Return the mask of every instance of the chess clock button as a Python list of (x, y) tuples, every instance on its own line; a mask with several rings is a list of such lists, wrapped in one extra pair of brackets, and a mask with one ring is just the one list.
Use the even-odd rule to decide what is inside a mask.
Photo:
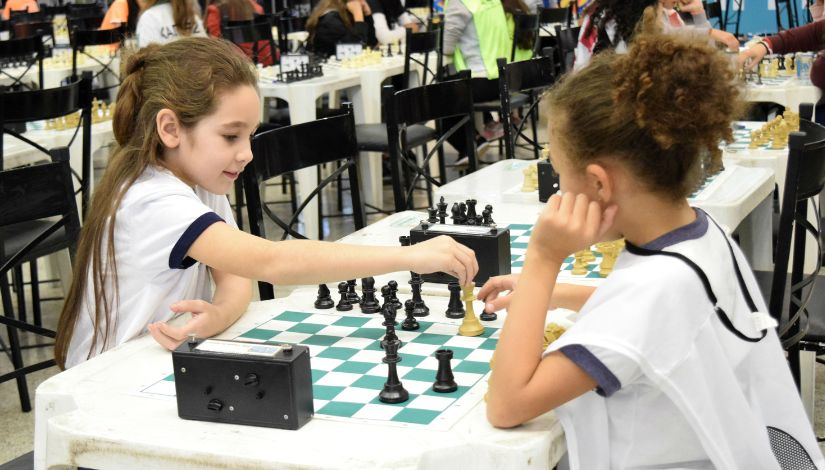
[(221, 400), (217, 399), (214, 399), (210, 400), (207, 406), (208, 409), (214, 411), (220, 411), (223, 407), (223, 403)]

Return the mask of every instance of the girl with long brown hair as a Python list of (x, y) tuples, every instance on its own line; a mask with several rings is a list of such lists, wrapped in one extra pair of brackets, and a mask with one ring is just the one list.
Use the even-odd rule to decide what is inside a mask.
[(371, 31), (371, 9), (365, 0), (321, 0), (309, 16), (306, 26), (309, 33), (308, 43), (313, 51), (320, 55), (328, 56), (335, 55), (337, 44), (352, 43), (360, 43), (367, 46), (372, 46), (376, 44), (374, 35)]
[(207, 36), (202, 21), (195, 8), (194, 0), (138, 0), (141, 10), (136, 29), (136, 34), (139, 48), (153, 43), (164, 44), (180, 37), (193, 36)]
[[(71, 367), (148, 331), (161, 345), (172, 349), (191, 333), (207, 338), (224, 330), (244, 313), (252, 296), (252, 279), (279, 284), (312, 284), (406, 270), (422, 273), (445, 270), (467, 284), (478, 270), (473, 252), (450, 238), (441, 237), (409, 247), (352, 246), (309, 240), (268, 241), (237, 230), (226, 195), (252, 157), (250, 139), (258, 125), (261, 112), (256, 73), (249, 59), (231, 43), (213, 38), (184, 38), (165, 45), (150, 45), (129, 57), (119, 92), (113, 124), (117, 147), (95, 193), (80, 236), (73, 281), (59, 320), (55, 351), (58, 366)], [(164, 322), (183, 311), (193, 315), (183, 326), (173, 327)]]

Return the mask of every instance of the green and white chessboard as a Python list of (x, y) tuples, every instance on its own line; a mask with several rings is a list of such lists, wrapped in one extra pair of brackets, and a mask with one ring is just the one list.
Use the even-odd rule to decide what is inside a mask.
[[(399, 353), (402, 359), (397, 366), (398, 375), (409, 394), (409, 400), (400, 404), (384, 404), (377, 398), (387, 378), (387, 365), (382, 363), (384, 353), (378, 344), (386, 332), (381, 315), (346, 315), (292, 311), (286, 310), (234, 339), (250, 342), (303, 344), (310, 347), (315, 417), (336, 420), (354, 420), (360, 422), (442, 430), (447, 430), (481, 400), (486, 389), (486, 378), (490, 371), (489, 364), (499, 336), (499, 329), (486, 326), (484, 334), (477, 337), (457, 336), (458, 325), (419, 320), (420, 330), (407, 332), (396, 327), (396, 333), (402, 343)], [(443, 347), (454, 351), (451, 365), (459, 390), (451, 393), (435, 393), (432, 388), (438, 366), (434, 353)], [(163, 378), (140, 390), (140, 394), (155, 396), (175, 396), (174, 375), (170, 373)]]
[(751, 76), (754, 78), (748, 78), (748, 85), (758, 87), (762, 86), (769, 87), (783, 86), (792, 78), (795, 76), (779, 76), (771, 78), (765, 77), (763, 76), (761, 79), (761, 85), (757, 83), (759, 82), (755, 76)]
[(787, 147), (783, 147), (782, 149), (775, 149), (771, 148), (771, 142), (769, 141), (765, 144), (759, 146), (754, 149), (750, 149), (751, 139), (751, 132), (753, 129), (746, 128), (733, 130), (734, 141), (724, 146), (725, 150), (737, 152), (740, 151), (754, 151), (758, 150), (760, 151), (769, 150), (782, 152), (783, 151), (787, 151)]
[[(523, 266), (530, 236), (532, 232), (533, 224), (510, 224), (511, 267), (512, 273), (517, 273), (521, 271)], [(572, 256), (566, 258), (563, 263), (557, 280), (562, 281), (574, 279), (603, 279), (599, 273), (599, 265), (602, 260), (602, 254), (596, 250), (592, 250), (596, 260), (587, 263), (587, 274), (576, 275), (572, 274), (574, 259)]]

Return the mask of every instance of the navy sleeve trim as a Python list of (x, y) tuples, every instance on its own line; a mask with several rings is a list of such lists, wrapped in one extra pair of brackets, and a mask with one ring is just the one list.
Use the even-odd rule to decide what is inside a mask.
[(592, 353), (584, 346), (575, 344), (561, 347), (560, 351), (583, 370), (596, 381), (598, 385), (597, 391), (601, 396), (609, 397), (621, 388), (621, 384), (617, 377)]
[(219, 215), (214, 212), (207, 212), (196, 219), (190, 224), (175, 244), (170, 254), (169, 261), (169, 265), (170, 269), (187, 269), (196, 263), (197, 261), (185, 255), (193, 243), (206, 229), (214, 223), (224, 221)]

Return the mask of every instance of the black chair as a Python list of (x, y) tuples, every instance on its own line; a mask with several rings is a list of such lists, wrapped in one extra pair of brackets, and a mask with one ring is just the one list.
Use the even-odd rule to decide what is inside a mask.
[[(275, 64), (275, 54), (276, 46), (275, 41), (272, 35), (272, 26), (270, 18), (265, 16), (259, 16), (252, 20), (248, 21), (222, 21), (221, 33), (223, 38), (228, 40), (243, 49), (244, 45), (251, 44), (251, 58), (254, 64), (263, 63), (270, 63)], [(267, 41), (267, 47), (260, 47), (260, 41)]]
[(565, 25), (569, 27), (572, 20), (572, 16), (570, 8), (566, 7), (558, 8), (552, 8), (538, 7), (537, 14), (539, 18), (540, 29), (552, 34), (554, 32), (547, 27), (554, 25)]
[(96, 3), (67, 3), (65, 6), (67, 20), (78, 18), (97, 16), (103, 16), (103, 11), (101, 5)]
[[(0, 376), (0, 383), (16, 380), (22, 411), (27, 412), (32, 409), (25, 375), (53, 366), (56, 362), (52, 359), (29, 365), (24, 365), (18, 332), (28, 332), (48, 338), (55, 338), (55, 331), (15, 318), (8, 278), (9, 274), (17, 270), (25, 263), (35, 264), (37, 258), (68, 248), (70, 256), (74, 256), (80, 226), (68, 159), (62, 159), (56, 162), (0, 171), (0, 264), (0, 292), (4, 313), (0, 318), (0, 323), (5, 324), (8, 334), (9, 346), (1, 344), (13, 366), (13, 371)], [(62, 154), (68, 153), (64, 147)]]
[(75, 30), (92, 30), (96, 29), (101, 25), (104, 15), (100, 14), (88, 14), (83, 16), (67, 17), (67, 27), (70, 34)]
[(575, 57), (575, 50), (578, 42), (578, 38), (580, 31), (580, 27), (576, 27), (563, 29), (559, 26), (555, 26), (558, 49), (560, 69), (557, 71), (559, 75), (572, 71)]
[[(555, 82), (554, 59), (550, 57), (542, 57), (524, 61), (507, 63), (502, 59), (498, 59), (500, 96), (501, 100), (501, 111), (505, 146), (506, 158), (510, 159), (515, 158), (515, 150), (516, 142), (520, 136), (528, 142), (534, 153), (534, 158), (538, 159), (542, 147), (538, 142), (537, 130), (538, 98), (540, 91), (549, 87)], [(513, 125), (511, 118), (511, 109), (510, 98), (514, 92), (525, 94), (529, 97), (530, 104), (519, 125)], [(533, 130), (532, 139), (528, 138), (523, 132), (524, 125), (529, 117)]]
[(106, 63), (92, 55), (85, 52), (86, 46), (106, 45), (120, 45), (126, 34), (126, 25), (122, 24), (119, 28), (106, 30), (92, 29), (78, 29), (70, 30), (70, 40), (72, 48), (72, 72), (71, 77), (72, 81), (77, 80), (77, 58), (79, 54), (84, 54), (90, 59), (103, 67), (93, 75), (92, 80), (102, 77), (110, 76), (114, 77), (114, 83), (107, 87), (100, 88), (97, 90), (107, 90), (115, 88), (120, 85), (119, 73), (111, 68), (112, 64), (117, 56), (115, 49)]
[[(402, 84), (405, 89), (409, 86), (413, 63), (421, 65), (422, 75), (419, 79), (421, 84), (427, 84), (440, 80), (443, 60), (441, 45), (442, 29), (438, 28), (432, 31), (414, 33), (408, 29), (406, 33), (406, 46)], [(387, 139), (387, 125), (385, 116), (382, 123), (357, 124), (356, 129), (359, 151), (389, 153), (390, 146)], [(422, 124), (411, 125), (407, 130), (405, 146), (409, 148), (422, 147), (424, 154), (428, 152), (426, 145), (430, 142), (436, 140), (440, 134), (438, 128), (434, 129)], [(438, 146), (440, 177), (444, 179), (446, 174), (442, 147)], [(435, 71), (430, 66), (430, 54), (435, 54)], [(423, 60), (413, 56), (413, 54), (423, 54)], [(380, 211), (382, 208), (372, 208)]]
[(703, 4), (707, 19), (710, 21), (716, 20), (714, 27), (721, 30), (725, 30), (725, 18), (722, 11), (721, 4), (720, 0), (716, 0), (714, 1), (707, 1), (703, 2)]
[[(809, 200), (816, 201), (825, 186), (825, 127), (801, 118), (799, 132), (791, 133), (789, 141), (789, 153), (774, 260), (774, 269), (769, 283), (770, 289), (769, 306), (771, 315), (780, 323), (779, 333), (783, 346), (787, 351), (792, 373), (801, 390), (806, 409), (812, 412), (814, 380), (810, 373), (816, 360), (816, 356), (825, 352), (825, 317), (822, 313), (823, 304), (822, 295), (815, 287), (821, 265), (822, 248), (820, 238), (822, 228), (808, 220)], [(809, 275), (804, 270), (806, 244), (810, 235), (816, 243), (818, 253), (816, 266)], [(769, 273), (755, 272), (763, 287), (767, 283)], [(818, 221), (820, 216), (817, 212), (813, 217)], [(787, 275), (790, 266), (790, 283)]]
[[(365, 215), (362, 203), (358, 171), (358, 150), (355, 134), (354, 116), (351, 105), (345, 104), (341, 114), (305, 123), (273, 129), (257, 134), (252, 140), (253, 161), (243, 173), (244, 185), (251, 234), (265, 238), (264, 215), (283, 230), (282, 240), (289, 236), (302, 239), (308, 238), (293, 228), (300, 214), (313, 197), (320, 194), (323, 189), (346, 171), (349, 179), (352, 209), (355, 230), (365, 227)], [(321, 181), (315, 189), (309, 193), (288, 221), (283, 220), (271, 211), (264, 199), (265, 182), (277, 176), (332, 162), (342, 163), (335, 171)], [(272, 284), (259, 281), (259, 292), (262, 300), (275, 298)]]
[(306, 23), (309, 17), (304, 17), (288, 16), (288, 12), (284, 12), (278, 16), (278, 45), (282, 55), (290, 52), (288, 35), (293, 32), (306, 31)]
[(44, 44), (48, 44), (51, 43), (52, 48), (56, 47), (56, 43), (52, 21), (47, 20), (45, 21), (19, 22), (13, 24), (13, 32), (12, 37), (15, 38), (40, 37)]
[[(470, 77), (465, 73), (464, 78), (398, 91), (391, 85), (384, 86), (382, 93), (382, 101), (386, 109), (387, 129), (387, 140), (390, 144), (389, 151), (395, 210), (400, 211), (412, 208), (412, 192), (416, 187), (417, 181), (422, 178), (432, 185), (440, 186), (440, 182), (431, 177), (429, 173), (429, 161), (450, 135), (463, 130), (467, 148), (468, 172), (476, 171), (476, 162), (473, 126), (473, 98)], [(426, 154), (420, 167), (416, 162), (410, 152), (409, 128), (413, 125), (447, 118), (458, 118), (459, 120), (439, 136), (434, 148)], [(432, 206), (432, 195), (428, 192), (428, 203)], [(407, 176), (402, 183), (402, 174)]]
[[(42, 89), (44, 84), (43, 69), (43, 63), (45, 51), (42, 39), (36, 35), (32, 37), (0, 41), (0, 76), (5, 76), (12, 80), (11, 84), (4, 87), (12, 90), (20, 88), (31, 90), (34, 88), (23, 81), (29, 72), (36, 64), (38, 72), (38, 88)], [(26, 67), (22, 72), (13, 74), (9, 72), (10, 68)], [(0, 161), (0, 169), (2, 164)]]
[[(533, 43), (530, 49), (532, 52), (532, 56), (536, 56), (540, 25), (540, 20), (538, 15), (522, 14), (513, 15), (514, 25), (514, 37), (519, 37), (524, 31), (532, 33)], [(514, 40), (511, 48), (510, 62), (515, 61), (515, 57), (517, 49), (517, 42)]]

